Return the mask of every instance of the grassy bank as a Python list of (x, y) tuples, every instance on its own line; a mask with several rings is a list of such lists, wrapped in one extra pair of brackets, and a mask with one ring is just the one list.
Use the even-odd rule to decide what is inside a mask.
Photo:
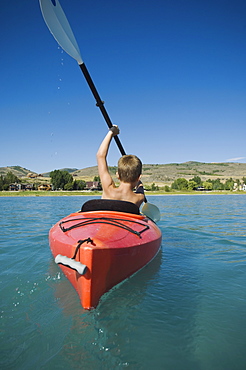
[(71, 191), (1, 191), (0, 194), (0, 198), (1, 196), (6, 197), (12, 197), (41, 196), (96, 196), (96, 195), (100, 196), (102, 192), (96, 192)]
[[(102, 192), (98, 191), (89, 192), (87, 191), (0, 191), (0, 197), (20, 197), (43, 196), (90, 196), (88, 197), (95, 196), (101, 196)], [(226, 191), (206, 191), (202, 192), (194, 191), (172, 191), (168, 192), (160, 191), (149, 191), (145, 192), (146, 196), (151, 195), (162, 195), (166, 196), (171, 195), (217, 195), (240, 194), (245, 194), (246, 196), (246, 191)]]

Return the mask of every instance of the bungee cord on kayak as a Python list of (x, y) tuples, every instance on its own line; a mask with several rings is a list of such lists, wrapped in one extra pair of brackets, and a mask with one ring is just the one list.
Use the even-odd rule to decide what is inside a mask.
[[(145, 231), (149, 229), (149, 226), (139, 222), (127, 219), (116, 218), (104, 217), (85, 217), (76, 219), (71, 219), (64, 221), (60, 222), (59, 226), (63, 232), (66, 232), (79, 227), (95, 224), (103, 224), (115, 226), (121, 228), (134, 234), (140, 237), (141, 239), (141, 234)], [(143, 229), (139, 231), (135, 230), (129, 226), (121, 222), (130, 222), (137, 225), (143, 226)], [(64, 227), (63, 224), (71, 222), (75, 222), (73, 221), (81, 221), (69, 227)]]
[(78, 244), (75, 251), (74, 256), (73, 255), (72, 259), (75, 259), (78, 252), (82, 244), (86, 242), (89, 243), (93, 243), (93, 241), (90, 237), (88, 238), (83, 240), (79, 240), (78, 243)]

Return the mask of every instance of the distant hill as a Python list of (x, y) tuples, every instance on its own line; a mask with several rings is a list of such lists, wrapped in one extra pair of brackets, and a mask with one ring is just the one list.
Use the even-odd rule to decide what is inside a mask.
[(33, 173), (36, 174), (36, 172), (30, 170), (22, 167), (20, 166), (9, 166), (5, 167), (0, 167), (0, 175), (1, 175), (5, 176), (8, 172), (12, 172), (15, 176), (20, 177), (24, 177), (28, 175), (29, 173)]
[(88, 167), (83, 169), (79, 169), (72, 173), (73, 176), (76, 176), (84, 178), (91, 178), (95, 176), (98, 176), (98, 171), (97, 166), (92, 166), (94, 167)]
[[(188, 180), (198, 175), (203, 181), (210, 179), (215, 179), (219, 178), (223, 183), (227, 179), (231, 178), (235, 179), (242, 179), (242, 177), (246, 177), (246, 163), (205, 163), (190, 161), (191, 162), (164, 164), (144, 164), (143, 167), (142, 181), (147, 184), (156, 183), (154, 184), (161, 185), (165, 184), (169, 185), (176, 179), (182, 177)], [(82, 179), (86, 181), (91, 181), (96, 176), (98, 176), (97, 166), (80, 169), (72, 168), (64, 168), (60, 170), (65, 170), (72, 174), (75, 178)], [(12, 166), (8, 167), (0, 167), (0, 175), (4, 175), (10, 171), (19, 177), (27, 176), (28, 173), (35, 173), (35, 172), (24, 168), (20, 166)], [(117, 169), (116, 167), (109, 167), (110, 172), (114, 179), (117, 178), (115, 174)], [(49, 172), (41, 174), (45, 177), (49, 177)]]
[(246, 163), (205, 163), (190, 161), (191, 162), (179, 163), (166, 164), (154, 165), (144, 165), (143, 170), (142, 181), (148, 183), (165, 183), (169, 184), (175, 180), (182, 177), (188, 180), (195, 176), (199, 176), (203, 181), (210, 179), (215, 179), (219, 178), (223, 182), (227, 179), (232, 177), (234, 179), (242, 179), (242, 177), (246, 177)]
[[(6, 167), (0, 167), (0, 175), (6, 176), (5, 175), (9, 172), (11, 172), (18, 177), (25, 177), (30, 173), (38, 175), (38, 173), (29, 169), (24, 168), (20, 166), (8, 166)], [(63, 168), (59, 170), (69, 171), (67, 172), (72, 173), (73, 173), (78, 170), (76, 169), (78, 168)], [(50, 173), (51, 172), (48, 172), (40, 174), (45, 177), (49, 177)]]
[[(142, 181), (145, 183), (168, 184), (170, 185), (175, 179), (182, 177), (188, 180), (198, 175), (203, 181), (210, 179), (215, 179), (219, 178), (222, 182), (232, 177), (234, 179), (242, 179), (242, 177), (246, 177), (246, 163), (205, 163), (190, 161), (191, 162), (166, 164), (143, 164)], [(97, 166), (77, 170), (71, 175), (81, 178), (86, 181), (93, 178), (94, 176), (98, 176)], [(109, 167), (110, 172), (113, 177), (116, 178), (115, 174), (117, 169), (116, 167)]]

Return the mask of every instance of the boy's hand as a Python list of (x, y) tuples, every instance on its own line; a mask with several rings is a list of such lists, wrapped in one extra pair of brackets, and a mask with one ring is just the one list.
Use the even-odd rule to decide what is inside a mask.
[(110, 129), (111, 132), (112, 130), (113, 136), (113, 137), (119, 134), (120, 132), (120, 131), (117, 125), (113, 125)]

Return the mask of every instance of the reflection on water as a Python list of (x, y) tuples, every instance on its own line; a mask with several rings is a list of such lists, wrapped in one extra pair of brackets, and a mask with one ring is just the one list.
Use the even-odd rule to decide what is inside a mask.
[(74, 362), (81, 364), (82, 359), (88, 365), (93, 367), (96, 359), (100, 361), (101, 365), (108, 362), (113, 366), (119, 366), (125, 363), (121, 358), (122, 355), (121, 350), (121, 341), (130, 343), (130, 339), (125, 337), (127, 330), (129, 337), (134, 329), (136, 322), (135, 314), (145, 299), (149, 286), (156, 280), (161, 264), (162, 254), (161, 250), (156, 257), (151, 263), (136, 274), (123, 282), (102, 297), (100, 303), (97, 308), (90, 311), (84, 310), (80, 305), (76, 292), (71, 288), (71, 284), (65, 279), (61, 278), (57, 274), (57, 266), (52, 262), (50, 266), (50, 272), (49, 276), (58, 276), (58, 280), (50, 278), (51, 284), (54, 289), (54, 293), (60, 307), (66, 316), (72, 316), (73, 319), (69, 334), (61, 354), (67, 359), (72, 367)]
[(55, 369), (104, 369), (113, 368), (150, 369), (222, 369), (246, 369), (244, 350), (246, 339), (246, 292), (245, 288), (246, 268), (245, 259), (246, 199), (244, 195), (220, 196), (173, 196), (149, 197), (151, 202), (160, 208), (162, 215), (160, 225), (163, 236), (162, 251), (147, 267), (104, 295), (96, 309), (87, 312), (81, 306), (77, 294), (53, 260), (48, 245), (48, 231), (53, 224), (66, 215), (80, 208), (82, 203), (88, 199), (83, 197), (56, 197), (0, 198), (1, 254), (0, 288), (1, 298), (0, 316), (1, 334), (1, 351), (0, 364), (2, 369), (23, 369), (32, 368)]

